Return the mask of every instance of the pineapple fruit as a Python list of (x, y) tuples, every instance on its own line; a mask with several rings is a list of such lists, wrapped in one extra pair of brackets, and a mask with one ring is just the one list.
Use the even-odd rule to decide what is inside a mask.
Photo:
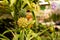
[[(21, 27), (21, 28), (31, 28), (33, 24), (29, 24), (31, 21), (27, 20), (27, 18), (22, 17), (18, 19), (17, 23), (19, 27)], [(29, 25), (28, 24), (29, 24)], [(28, 25), (28, 26), (27, 25)]]
[(26, 18), (22, 17), (20, 18), (19, 18), (17, 22), (18, 26), (23, 28), (27, 27), (28, 21)]

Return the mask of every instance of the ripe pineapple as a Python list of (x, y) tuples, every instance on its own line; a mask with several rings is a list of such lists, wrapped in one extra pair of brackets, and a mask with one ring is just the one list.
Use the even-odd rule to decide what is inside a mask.
[(23, 27), (21, 28), (27, 27), (28, 21), (26, 18), (22, 17), (18, 19), (17, 24), (20, 26), (18, 27)]

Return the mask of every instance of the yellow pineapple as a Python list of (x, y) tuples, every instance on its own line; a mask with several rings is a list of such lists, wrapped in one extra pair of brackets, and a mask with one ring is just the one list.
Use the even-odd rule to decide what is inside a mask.
[(18, 27), (23, 27), (21, 28), (27, 27), (28, 21), (26, 18), (22, 17), (18, 19), (17, 24), (20, 26)]

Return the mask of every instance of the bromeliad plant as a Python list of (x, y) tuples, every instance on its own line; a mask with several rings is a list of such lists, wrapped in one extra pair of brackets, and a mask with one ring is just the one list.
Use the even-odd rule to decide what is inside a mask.
[[(8, 8), (10, 8), (12, 10), (10, 12), (11, 13), (13, 19), (14, 19), (15, 29), (13, 28), (12, 29), (7, 28), (8, 30), (3, 33), (3, 34), (0, 34), (0, 38), (1, 40), (10, 40), (10, 39), (3, 35), (6, 34), (6, 33), (11, 32), (13, 37), (11, 40), (41, 40), (40, 36), (38, 35), (38, 33), (34, 33), (34, 31), (31, 28), (33, 26), (34, 23), (36, 27), (38, 26), (36, 25), (35, 6), (34, 6), (34, 9), (33, 6), (31, 5), (33, 3), (35, 4), (37, 2), (33, 0), (4, 0), (2, 2), (6, 2), (9, 7)], [(32, 12), (33, 18), (32, 21), (29, 21), (26, 18), (27, 5), (31, 12)], [(35, 3), (34, 2), (35, 2)], [(31, 26), (32, 25), (32, 26)]]
[[(16, 28), (10, 28), (12, 29), (6, 28), (9, 30), (7, 30), (2, 34), (0, 34), (0, 39), (3, 40), (10, 40), (8, 37), (4, 36), (6, 33), (10, 32), (11, 33), (13, 37), (12, 36), (11, 40), (41, 40), (41, 37), (40, 37), (42, 34), (47, 32), (47, 29), (48, 31), (51, 27), (49, 28), (48, 28), (45, 26), (38, 24), (37, 21), (36, 15), (39, 11), (40, 10), (38, 5), (38, 1), (36, 0), (4, 0), (1, 2), (6, 2), (8, 6), (9, 9), (10, 7), (11, 11), (9, 11), (12, 16), (12, 17), (14, 21), (14, 27)], [(31, 21), (27, 20), (26, 16), (26, 12), (27, 10), (31, 10), (30, 11), (32, 15), (32, 20)], [(51, 40), (54, 38), (51, 36), (50, 35), (48, 32), (50, 39), (51, 37)], [(44, 30), (42, 30), (42, 32), (40, 28), (44, 28)], [(7, 12), (7, 11), (6, 10), (6, 12)], [(52, 27), (52, 28), (53, 28), (54, 27)], [(39, 31), (39, 30), (40, 30), (41, 31)], [(54, 32), (53, 31), (53, 33), (54, 33)]]

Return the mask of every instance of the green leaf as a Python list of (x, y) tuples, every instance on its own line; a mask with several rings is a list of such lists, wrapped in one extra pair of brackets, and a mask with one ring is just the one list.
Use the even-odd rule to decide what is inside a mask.
[(20, 34), (19, 39), (20, 40), (24, 40), (24, 35), (25, 37), (24, 30), (21, 30), (19, 36)]
[(10, 6), (14, 6), (12, 5), (17, 1), (15, 0), (10, 0)]
[(0, 40), (6, 40), (8, 39), (0, 38)]
[(1, 34), (0, 35), (0, 36), (7, 40), (11, 40), (5, 36)]
[(14, 34), (14, 36), (12, 40), (18, 40), (19, 35), (18, 34)]

